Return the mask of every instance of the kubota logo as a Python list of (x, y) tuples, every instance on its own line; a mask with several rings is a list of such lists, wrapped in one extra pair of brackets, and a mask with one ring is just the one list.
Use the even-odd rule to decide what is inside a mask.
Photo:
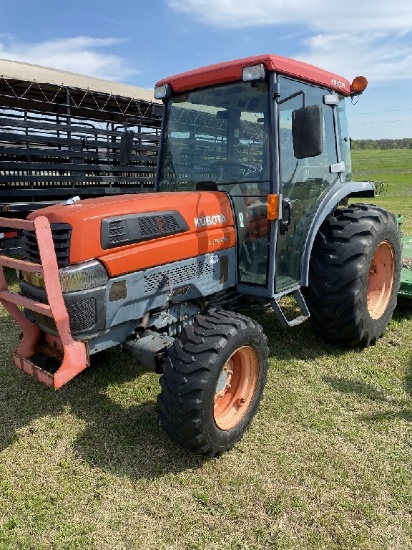
[(203, 227), (221, 224), (226, 223), (226, 219), (224, 215), (222, 214), (216, 214), (216, 215), (200, 217), (198, 218), (194, 218), (194, 221), (195, 227)]

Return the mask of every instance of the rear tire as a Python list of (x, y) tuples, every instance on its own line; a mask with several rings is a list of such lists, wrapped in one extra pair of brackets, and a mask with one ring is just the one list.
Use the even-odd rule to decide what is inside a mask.
[(162, 426), (170, 438), (194, 453), (210, 456), (216, 456), (231, 448), (243, 435), (257, 411), (267, 377), (268, 361), (268, 349), (265, 336), (260, 325), (249, 318), (239, 314), (220, 310), (196, 317), (193, 325), (186, 326), (181, 338), (177, 339), (166, 357), (166, 369), (160, 380), (161, 392), (158, 397), (159, 415)]
[(342, 210), (338, 210), (322, 224), (314, 243), (310, 265), (309, 286), (305, 291), (306, 301), (311, 314), (310, 321), (315, 330), (328, 341), (348, 347), (373, 345), (384, 333), (396, 305), (401, 265), (401, 255), (400, 232), (395, 216), (383, 209), (373, 205), (356, 204)]

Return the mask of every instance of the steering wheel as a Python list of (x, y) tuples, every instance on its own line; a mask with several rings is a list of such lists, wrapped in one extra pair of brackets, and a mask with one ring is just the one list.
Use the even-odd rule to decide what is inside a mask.
[(227, 179), (228, 176), (244, 178), (244, 177), (254, 173), (258, 173), (261, 172), (262, 168), (261, 166), (256, 166), (245, 163), (240, 161), (226, 160), (218, 160), (213, 162), (209, 165), (212, 170), (223, 179), (223, 178)]

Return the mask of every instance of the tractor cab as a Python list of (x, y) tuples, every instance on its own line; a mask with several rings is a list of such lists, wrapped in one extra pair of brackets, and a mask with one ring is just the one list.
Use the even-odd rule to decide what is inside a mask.
[(157, 185), (159, 191), (218, 190), (230, 194), (234, 210), (238, 236), (238, 287), (243, 293), (272, 297), (301, 286), (307, 276), (307, 268), (304, 264), (311, 238), (317, 231), (316, 214), (331, 196), (346, 195), (343, 185), (351, 180), (350, 148), (345, 114), (344, 97), (352, 93), (349, 82), (337, 76), (302, 63), (275, 56), (261, 56), (212, 66), (162, 80), (155, 89), (155, 95), (166, 103)]

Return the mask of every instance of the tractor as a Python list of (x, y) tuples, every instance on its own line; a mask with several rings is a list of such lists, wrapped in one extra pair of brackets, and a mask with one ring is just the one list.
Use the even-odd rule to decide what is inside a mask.
[[(71, 201), (36, 211), (25, 220), (0, 220), (0, 224), (24, 232), (25, 259), (0, 257), (0, 265), (19, 270), (19, 293), (11, 291), (1, 270), (0, 301), (22, 328), (22, 339), (14, 355), (14, 365), (56, 390), (90, 365), (90, 356), (116, 346), (131, 353), (138, 361), (160, 375), (159, 416), (162, 427), (173, 440), (193, 453), (214, 457), (231, 448), (242, 436), (259, 408), (267, 376), (269, 348), (261, 325), (245, 314), (251, 309), (271, 307), (282, 325), (294, 326), (308, 319), (318, 334), (337, 345), (360, 348), (375, 344), (384, 333), (396, 305), (401, 265), (401, 234), (394, 214), (361, 200), (375, 196), (374, 183), (351, 181), (350, 141), (345, 112), (345, 100), (363, 93), (368, 81), (358, 76), (351, 83), (343, 77), (302, 62), (270, 54), (216, 64), (160, 80), (155, 88), (155, 97), (165, 104), (155, 192)], [(285, 311), (287, 300), (294, 301), (295, 315)]]

